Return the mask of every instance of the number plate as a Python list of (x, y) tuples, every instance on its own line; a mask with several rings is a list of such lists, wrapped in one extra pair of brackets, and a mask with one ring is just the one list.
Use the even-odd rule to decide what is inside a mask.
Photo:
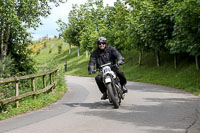
[(103, 73), (105, 74), (111, 71), (111, 68), (108, 66), (107, 66), (103, 68)]
[(105, 77), (105, 83), (110, 83), (111, 82), (111, 78), (107, 77), (106, 79)]

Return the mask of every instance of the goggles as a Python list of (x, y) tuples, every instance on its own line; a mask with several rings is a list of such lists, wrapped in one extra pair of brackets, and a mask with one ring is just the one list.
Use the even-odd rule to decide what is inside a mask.
[(104, 44), (102, 45), (104, 45), (107, 43), (105, 42), (99, 42), (98, 45)]

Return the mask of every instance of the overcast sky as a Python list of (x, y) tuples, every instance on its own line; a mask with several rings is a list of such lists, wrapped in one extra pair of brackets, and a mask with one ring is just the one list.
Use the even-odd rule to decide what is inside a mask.
[[(68, 0), (66, 3), (62, 4), (58, 7), (53, 7), (51, 11), (51, 15), (46, 18), (43, 18), (42, 21), (43, 25), (42, 25), (38, 28), (35, 30), (27, 30), (32, 33), (33, 37), (33, 40), (38, 40), (38, 39), (43, 37), (47, 35), (50, 37), (53, 37), (54, 35), (58, 36), (59, 33), (57, 31), (58, 25), (57, 27), (56, 21), (60, 18), (62, 21), (67, 22), (68, 15), (70, 11), (72, 8), (72, 4), (79, 4), (77, 5), (83, 4), (87, 2), (87, 0)], [(116, 0), (104, 0), (104, 5), (109, 4), (107, 5), (113, 6)]]

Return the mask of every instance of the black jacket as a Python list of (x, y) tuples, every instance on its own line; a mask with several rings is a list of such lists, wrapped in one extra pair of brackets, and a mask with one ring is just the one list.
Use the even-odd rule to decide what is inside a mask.
[(96, 63), (96, 68), (100, 68), (98, 67), (100, 66), (107, 63), (112, 62), (110, 63), (115, 64), (116, 60), (118, 61), (120, 60), (124, 61), (124, 58), (122, 56), (114, 47), (110, 46), (105, 46), (107, 47), (103, 50), (101, 50), (98, 48), (94, 51), (92, 53), (90, 57), (89, 65), (88, 67), (88, 71), (91, 72), (94, 70), (95, 66)]

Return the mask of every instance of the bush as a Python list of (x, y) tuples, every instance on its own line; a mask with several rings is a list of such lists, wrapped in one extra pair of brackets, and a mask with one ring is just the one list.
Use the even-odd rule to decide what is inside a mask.
[(13, 76), (14, 64), (14, 60), (10, 57), (12, 56), (7, 56), (5, 59), (5, 60), (4, 64), (2, 60), (0, 60), (0, 78), (6, 78), (11, 76), (12, 74)]

